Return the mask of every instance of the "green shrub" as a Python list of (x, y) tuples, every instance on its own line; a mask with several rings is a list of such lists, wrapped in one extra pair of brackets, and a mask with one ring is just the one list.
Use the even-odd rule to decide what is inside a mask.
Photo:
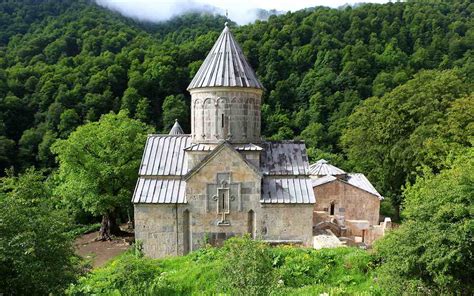
[(77, 285), (71, 285), (67, 292), (68, 295), (87, 295), (96, 294), (129, 295), (146, 294), (156, 277), (161, 274), (163, 270), (159, 266), (157, 261), (151, 260), (143, 257), (135, 252), (135, 250), (131, 250), (110, 263), (103, 268), (95, 270), (85, 277), (80, 278)]
[(193, 252), (186, 256), (170, 257), (162, 259), (143, 258), (137, 247), (120, 256), (105, 267), (93, 271), (86, 277), (80, 279), (78, 284), (70, 287), (68, 295), (87, 295), (91, 294), (112, 295), (217, 295), (221, 293), (228, 295), (317, 295), (323, 293), (334, 295), (381, 295), (372, 278), (372, 256), (365, 251), (353, 248), (345, 248), (317, 250), (287, 246), (279, 247), (270, 247), (263, 242), (244, 237), (227, 240), (222, 248), (206, 247)]
[(404, 193), (405, 201), (403, 215), (406, 221), (397, 229), (393, 230), (386, 236), (375, 244), (375, 248), (382, 264), (378, 271), (379, 281), (387, 295), (474, 295), (474, 282), (472, 278), (474, 271), (473, 241), (474, 224), (474, 148), (469, 148), (453, 162), (452, 166), (436, 175), (428, 173), (422, 178), (418, 178), (415, 184), (408, 186)]
[(227, 255), (221, 259), (225, 260), (220, 281), (224, 291), (239, 295), (268, 295), (271, 291), (275, 284), (275, 276), (272, 267), (272, 259), (268, 245), (260, 241), (250, 239), (247, 235), (241, 238), (232, 238), (226, 241), (224, 247), (224, 251)]
[(92, 224), (83, 225), (79, 224), (75, 225), (67, 232), (74, 237), (80, 236), (86, 234), (96, 231), (98, 231), (100, 228), (100, 223), (96, 223)]
[[(283, 262), (278, 269), (279, 273), (279, 279), (282, 280), (284, 285), (290, 287), (300, 287), (322, 282), (326, 277), (326, 271), (328, 270), (327, 263), (322, 261), (309, 250), (301, 249), (294, 249), (286, 253), (284, 257)], [(278, 256), (281, 256), (281, 252)]]
[(51, 199), (50, 187), (42, 173), (33, 169), (29, 169), (17, 177), (10, 174), (6, 177), (0, 179), (0, 295), (36, 295), (61, 294), (68, 285), (73, 282), (82, 270), (81, 262), (78, 257), (74, 255), (73, 237), (66, 232), (70, 221), (65, 212), (55, 209)]

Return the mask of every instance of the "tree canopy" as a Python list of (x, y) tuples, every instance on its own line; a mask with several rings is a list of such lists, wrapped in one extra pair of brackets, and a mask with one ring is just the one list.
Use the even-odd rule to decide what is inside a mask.
[(450, 167), (443, 170), (439, 174), (435, 175), (428, 172), (426, 176), (418, 178), (416, 182), (404, 191), (405, 198), (403, 215), (407, 219), (399, 228), (391, 232), (376, 245), (376, 249), (383, 263), (380, 270), (381, 282), (392, 295), (415, 294), (471, 295), (474, 291), (474, 287), (471, 276), (474, 272), (474, 258), (472, 252), (474, 248), (474, 243), (472, 239), (474, 232), (474, 148), (469, 148), (457, 157)]
[[(370, 180), (376, 183), (386, 196), (391, 196), (396, 205), (400, 205), (402, 186), (408, 181), (412, 181), (424, 167), (428, 167), (435, 171), (442, 169), (449, 154), (470, 145), (468, 138), (473, 135), (474, 110), (468, 101), (472, 101), (473, 85), (455, 70), (445, 71), (424, 71), (417, 74), (409, 81), (380, 97), (373, 97), (366, 100), (349, 116), (347, 128), (343, 133), (342, 140), (349, 161), (356, 170), (367, 173)], [(460, 105), (464, 106), (462, 111)]]
[(30, 169), (16, 177), (9, 175), (0, 179), (0, 292), (9, 295), (45, 295), (50, 293), (59, 294), (75, 279), (79, 271), (78, 260), (75, 256), (72, 244), (72, 237), (66, 233), (71, 222), (64, 211), (60, 211), (54, 208), (51, 197), (51, 191), (41, 172)]
[(101, 232), (101, 237), (105, 239), (109, 238), (111, 233), (116, 234), (119, 230), (115, 222), (119, 210), (129, 208), (131, 198), (136, 181), (136, 175), (140, 164), (141, 156), (147, 133), (151, 132), (150, 128), (140, 121), (129, 118), (126, 112), (122, 111), (118, 114), (112, 114), (103, 115), (99, 121), (86, 124), (80, 127), (65, 140), (56, 141), (52, 149), (57, 155), (59, 166), (58, 174), (59, 184), (55, 189), (55, 194), (62, 198), (69, 208), (81, 208), (94, 215), (103, 216)]
[[(178, 118), (185, 131), (189, 131), (189, 123), (178, 116), (189, 116), (189, 96), (186, 88), (222, 29), (226, 17), (203, 14), (183, 15), (159, 24), (141, 23), (121, 16), (87, 0), (42, 1), (0, 2), (0, 172), (11, 165), (20, 171), (32, 165), (43, 168), (55, 168), (54, 156), (49, 149), (56, 139), (65, 139), (77, 126), (99, 119), (102, 114), (127, 108), (130, 116), (153, 126), (159, 131), (164, 131)], [(230, 22), (232, 30), (265, 88), (262, 118), (263, 135), (270, 139), (286, 139), (297, 137), (306, 140), (313, 159), (328, 154), (342, 162), (337, 164), (348, 169), (365, 166), (346, 162), (346, 152), (341, 144), (340, 137), (356, 107), (367, 98), (374, 96), (381, 97), (413, 78), (422, 69), (444, 70), (458, 68), (472, 78), (473, 20), (471, 1), (457, 1), (429, 3), (421, 0), (382, 4), (371, 4), (335, 9), (317, 7), (276, 16), (241, 27)], [(164, 102), (172, 95), (188, 113), (169, 109)]]

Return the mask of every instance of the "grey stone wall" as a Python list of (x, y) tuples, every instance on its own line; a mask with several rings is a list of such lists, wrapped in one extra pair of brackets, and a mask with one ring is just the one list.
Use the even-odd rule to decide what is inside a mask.
[(312, 230), (313, 204), (303, 204), (299, 205), (295, 204), (291, 205), (279, 204), (274, 205), (264, 204), (259, 212), (257, 216), (257, 223), (259, 230), (259, 237), (268, 240), (301, 240), (304, 246), (311, 246), (312, 242)]
[[(216, 245), (220, 245), (222, 241), (230, 237), (247, 233), (249, 229), (248, 220), (250, 210), (256, 212), (259, 207), (261, 181), (260, 176), (250, 169), (246, 163), (233, 151), (230, 148), (226, 147), (207, 162), (197, 173), (187, 180), (186, 187), (187, 206), (192, 216), (191, 228), (192, 244), (193, 249), (199, 248), (205, 243), (210, 243)], [(217, 193), (218, 188), (222, 188), (227, 187), (232, 198), (229, 202), (229, 213), (224, 216), (229, 224), (221, 223), (222, 217), (218, 210), (218, 201), (213, 198)], [(225, 180), (226, 186), (221, 182)]]
[[(178, 205), (167, 205), (161, 204), (149, 205), (135, 204), (135, 231), (136, 239), (143, 242), (144, 251), (147, 256), (156, 258), (174, 255), (181, 255), (193, 250), (200, 248), (206, 244), (219, 245), (226, 239), (233, 236), (249, 233), (257, 239), (274, 240), (300, 240), (305, 245), (310, 246), (312, 238), (312, 225), (313, 205), (268, 205), (260, 203), (261, 191), (261, 176), (249, 167), (231, 147), (225, 147), (213, 157), (198, 171), (187, 180), (186, 187), (186, 195), (187, 203)], [(218, 207), (220, 202), (215, 198), (219, 188), (229, 188), (229, 213), (225, 215), (226, 223), (221, 223), (223, 217)], [(185, 213), (189, 213), (189, 225), (183, 224)]]
[[(146, 255), (155, 258), (164, 257), (170, 255), (176, 255), (180, 254), (178, 246), (179, 244), (179, 237), (177, 233), (176, 205), (166, 205), (162, 204), (158, 205), (148, 204), (135, 204), (134, 207), (135, 231), (135, 240), (143, 242), (143, 250)], [(179, 219), (179, 212), (178, 214), (178, 221)]]
[(194, 143), (214, 143), (224, 140), (228, 140), (233, 143), (242, 143), (259, 142), (261, 137), (260, 130), (261, 114), (261, 100), (262, 90), (249, 88), (200, 88), (191, 90), (191, 132)]

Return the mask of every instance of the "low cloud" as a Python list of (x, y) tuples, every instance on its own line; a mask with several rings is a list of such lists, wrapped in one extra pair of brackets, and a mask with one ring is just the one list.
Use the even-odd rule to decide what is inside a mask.
[[(227, 10), (230, 19), (241, 25), (249, 23), (268, 15), (280, 12), (293, 11), (300, 9), (322, 5), (324, 6), (337, 7), (348, 3), (353, 4), (360, 1), (348, 0), (281, 0), (277, 1), (271, 0), (259, 0), (258, 2), (253, 0), (149, 0), (95, 0), (98, 4), (107, 8), (117, 11), (126, 16), (141, 20), (155, 22), (165, 21), (173, 17), (183, 14), (193, 12), (201, 12), (225, 15)], [(365, 2), (376, 2), (380, 3), (387, 2), (387, 0), (371, 0)]]

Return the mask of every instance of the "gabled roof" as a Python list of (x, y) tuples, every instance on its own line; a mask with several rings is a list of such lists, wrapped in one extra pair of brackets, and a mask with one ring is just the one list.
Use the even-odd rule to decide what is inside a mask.
[(313, 179), (312, 180), (312, 186), (314, 187), (318, 186), (335, 181), (337, 178), (333, 176), (329, 175), (327, 175), (325, 176), (320, 177)]
[(181, 176), (187, 173), (188, 170), (187, 165), (186, 156), (183, 149), (191, 144), (191, 135), (149, 135), (145, 147), (139, 172), (139, 176)]
[(148, 135), (139, 172), (139, 176), (132, 199), (132, 203), (186, 203), (185, 192), (185, 183), (181, 177), (188, 172), (188, 163), (184, 149), (191, 144), (191, 135), (177, 135)]
[(184, 132), (180, 125), (179, 124), (177, 119), (176, 119), (174, 124), (169, 133), (169, 135), (180, 135), (184, 134)]
[(304, 142), (298, 141), (279, 141), (275, 142), (262, 142), (263, 151), (262, 151), (260, 164), (262, 171), (265, 175), (309, 175), (308, 159)]
[(380, 194), (370, 182), (363, 173), (350, 173), (349, 175), (348, 173), (348, 178), (347, 182), (352, 185), (356, 187), (360, 188), (366, 191), (375, 195), (381, 199), (383, 199), (383, 198)]
[(315, 198), (311, 183), (311, 178), (304, 176), (265, 176), (262, 183), (262, 189), (261, 202), (268, 204), (311, 204), (315, 203)]
[(185, 181), (178, 179), (163, 179), (140, 177), (137, 182), (135, 190), (132, 201), (134, 203), (169, 203), (186, 203), (185, 189), (186, 187)]
[(264, 88), (258, 80), (254, 71), (247, 61), (239, 45), (234, 38), (226, 23), (225, 27), (203, 63), (188, 87), (188, 90), (197, 88), (214, 87), (244, 87), (262, 89)]
[(210, 161), (214, 158), (224, 149), (228, 149), (234, 153), (234, 155), (248, 166), (252, 172), (254, 172), (256, 176), (261, 177), (261, 175), (258, 168), (257, 168), (252, 164), (249, 162), (226, 141), (224, 141), (218, 145), (214, 150), (204, 157), (204, 159), (187, 173), (183, 178), (185, 180), (189, 180), (192, 176), (198, 172)]
[[(282, 141), (278, 142), (264, 142), (258, 145), (252, 144), (233, 145), (227, 142), (223, 142), (216, 146), (211, 147), (204, 144), (193, 145), (191, 135), (149, 135), (146, 144), (139, 173), (139, 177), (132, 200), (135, 203), (165, 204), (186, 203), (186, 180), (196, 173), (224, 149), (229, 149), (234, 154), (236, 159), (243, 161), (256, 176), (262, 178), (261, 197), (260, 203), (271, 204), (309, 204), (314, 203), (315, 199), (312, 187), (311, 180), (308, 175), (308, 165), (306, 151), (303, 142)], [(186, 151), (195, 151), (194, 148), (209, 152), (200, 163), (189, 171)], [(248, 161), (239, 151), (255, 151), (261, 154), (261, 170)]]
[(323, 159), (322, 159), (320, 160), (319, 160), (315, 163), (309, 166), (309, 170), (311, 175), (319, 176), (332, 175), (332, 176), (337, 175), (343, 175), (347, 173), (341, 169), (334, 166), (328, 163), (329, 162)]
[(365, 191), (377, 197), (382, 200), (383, 198), (374, 187), (367, 178), (363, 174), (359, 173), (348, 173), (345, 179), (338, 178), (331, 175), (327, 175), (313, 179), (312, 180), (312, 186), (315, 187), (323, 185), (337, 180), (348, 184)]

